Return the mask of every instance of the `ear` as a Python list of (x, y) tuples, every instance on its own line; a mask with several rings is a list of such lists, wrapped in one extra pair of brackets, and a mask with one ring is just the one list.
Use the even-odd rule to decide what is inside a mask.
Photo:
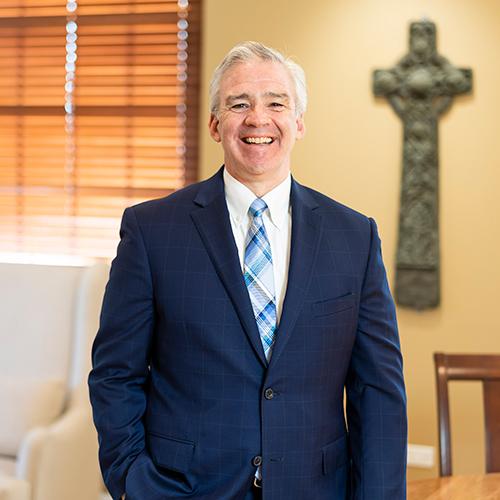
[(217, 142), (221, 142), (221, 137), (218, 130), (219, 122), (218, 118), (213, 114), (211, 114), (209, 120), (208, 127), (209, 125), (209, 131), (212, 138)]
[(296, 139), (301, 139), (304, 137), (306, 129), (305, 127), (304, 118), (303, 114), (302, 114), (296, 118), (296, 122), (297, 130)]

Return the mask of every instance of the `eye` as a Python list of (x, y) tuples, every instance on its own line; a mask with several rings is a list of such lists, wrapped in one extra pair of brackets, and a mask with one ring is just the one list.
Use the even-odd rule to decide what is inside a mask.
[(231, 106), (231, 110), (238, 111), (242, 111), (248, 109), (249, 105), (246, 103), (236, 103)]
[(286, 107), (285, 106), (283, 103), (277, 102), (272, 102), (270, 105), (270, 107), (276, 110), (280, 110)]

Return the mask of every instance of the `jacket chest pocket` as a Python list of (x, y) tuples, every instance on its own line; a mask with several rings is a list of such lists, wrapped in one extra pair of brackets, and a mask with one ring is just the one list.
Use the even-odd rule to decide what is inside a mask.
[(345, 349), (347, 351), (351, 348), (357, 323), (356, 318), (357, 294), (347, 294), (339, 297), (311, 303), (310, 312), (304, 319), (302, 323), (307, 339), (308, 349), (318, 352), (324, 353), (328, 351), (337, 351)]
[[(343, 317), (352, 317), (353, 311), (356, 304), (356, 294), (351, 293), (330, 299), (311, 303), (311, 312), (313, 317), (321, 320), (322, 319), (328, 320), (332, 317), (336, 316)], [(344, 313), (346, 314), (339, 314)]]
[(316, 318), (320, 318), (335, 315), (353, 309), (356, 303), (356, 294), (351, 293), (334, 298), (315, 302), (311, 305), (312, 311), (312, 316)]

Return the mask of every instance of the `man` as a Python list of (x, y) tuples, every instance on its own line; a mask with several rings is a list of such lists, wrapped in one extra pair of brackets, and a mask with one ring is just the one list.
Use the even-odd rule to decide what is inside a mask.
[[(192, 499), (205, 500), (341, 500), (351, 498), (368, 500), (405, 499), (406, 431), (405, 393), (395, 311), (386, 280), (375, 222), (296, 182), (290, 175), (290, 155), (295, 142), (304, 135), (305, 81), (301, 68), (278, 52), (252, 41), (234, 47), (215, 71), (210, 92), (211, 102), (210, 135), (223, 146), (225, 164), (213, 177), (168, 196), (127, 209), (122, 220), (121, 240), (104, 299), (100, 328), (93, 349), (94, 367), (89, 379), (94, 417), (100, 440), (100, 460), (105, 482), (115, 500), (125, 494), (128, 500)], [(344, 387), (346, 391), (346, 426), (343, 403)]]

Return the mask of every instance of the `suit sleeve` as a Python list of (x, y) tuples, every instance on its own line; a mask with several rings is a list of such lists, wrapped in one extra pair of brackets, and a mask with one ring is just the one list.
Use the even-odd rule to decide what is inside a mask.
[(407, 443), (406, 397), (403, 377), (402, 362), (394, 303), (391, 296), (381, 255), (380, 241), (375, 222), (370, 218), (370, 249), (361, 292), (357, 332), (346, 385), (347, 401), (346, 409), (352, 460), (352, 499), (357, 500), (406, 500), (406, 465)]
[(95, 423), (99, 438), (99, 459), (105, 483), (114, 499), (119, 499), (125, 491), (125, 479), (130, 465), (141, 453), (146, 454), (143, 419), (146, 407), (146, 389), (149, 372), (149, 357), (154, 319), (154, 311), (151, 274), (143, 238), (133, 208), (124, 211), (120, 233), (121, 239), (111, 270), (104, 297), (99, 329), (92, 350), (93, 368), (89, 376), (90, 395)]

